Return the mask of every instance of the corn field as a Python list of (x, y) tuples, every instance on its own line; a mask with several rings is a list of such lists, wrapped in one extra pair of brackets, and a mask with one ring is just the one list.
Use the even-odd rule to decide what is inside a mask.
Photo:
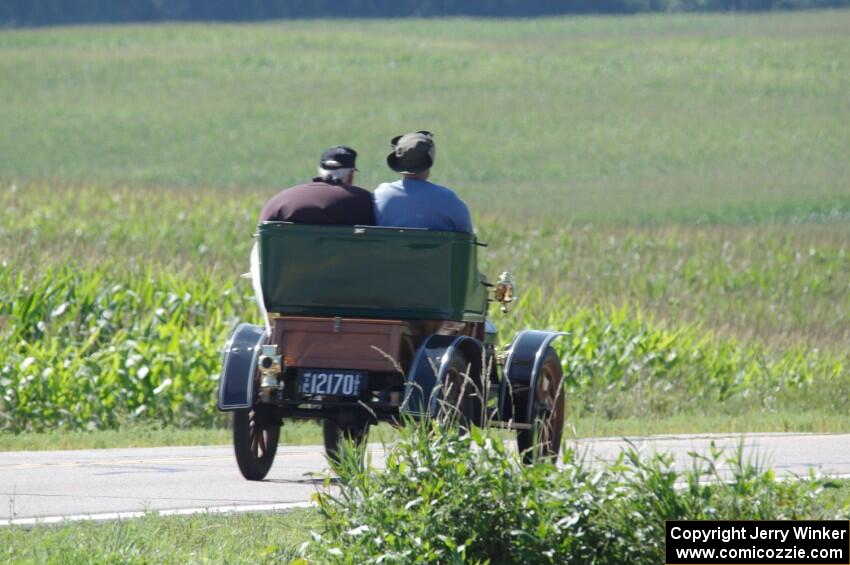
[[(0, 427), (7, 431), (112, 428), (137, 419), (184, 427), (221, 424), (215, 409), (220, 350), (231, 328), (239, 321), (258, 321), (250, 284), (238, 276), (246, 269), (253, 225), (250, 207), (231, 200), (209, 217), (202, 214), (216, 198), (179, 190), (153, 193), (164, 205), (133, 222), (111, 217), (115, 197), (139, 211), (150, 193), (125, 189), (56, 189), (35, 185), (23, 188), (0, 187), (4, 208), (0, 252)], [(605, 419), (750, 411), (820, 411), (840, 414), (850, 393), (845, 337), (839, 332), (847, 316), (845, 285), (850, 268), (841, 239), (823, 240), (801, 270), (771, 268), (775, 253), (793, 253), (794, 240), (773, 241), (760, 265), (754, 263), (759, 232), (750, 232), (727, 252), (748, 265), (743, 275), (728, 261), (727, 296), (711, 291), (712, 284), (695, 276), (664, 275), (666, 270), (629, 267), (635, 253), (655, 249), (654, 263), (675, 263), (677, 252), (698, 268), (714, 254), (710, 238), (688, 239), (686, 233), (635, 230), (619, 246), (610, 242), (624, 235), (611, 229), (593, 236), (574, 228), (550, 233), (504, 232), (499, 226), (485, 224), (479, 228), (492, 245), (482, 264), (491, 277), (505, 264), (523, 281), (521, 299), (510, 315), (492, 314), (504, 343), (522, 327), (554, 328), (570, 333), (557, 344), (565, 370), (571, 414)], [(795, 341), (780, 318), (816, 294), (817, 302), (838, 308), (811, 321), (834, 339), (820, 350), (802, 338)], [(738, 320), (761, 328), (749, 334), (728, 331), (729, 325), (696, 322), (705, 307), (738, 311)], [(765, 316), (762, 288), (788, 288), (783, 302), (773, 297), (779, 316)], [(66, 222), (52, 221), (57, 197), (73, 219)], [(669, 301), (659, 308), (653, 288), (666, 283)], [(798, 280), (819, 280), (821, 286), (797, 293)], [(754, 273), (760, 267), (776, 281), (763, 287)], [(580, 276), (571, 276), (563, 265), (580, 265)], [(684, 243), (657, 250), (672, 238)], [(534, 246), (548, 249), (542, 260)], [(701, 297), (709, 304), (688, 305)], [(621, 264), (615, 277), (609, 271)]]

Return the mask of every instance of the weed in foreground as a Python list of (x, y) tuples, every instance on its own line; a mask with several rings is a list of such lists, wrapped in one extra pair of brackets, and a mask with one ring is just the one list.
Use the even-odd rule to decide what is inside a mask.
[(716, 449), (703, 457), (693, 454), (690, 469), (676, 469), (670, 456), (662, 454), (643, 455), (634, 449), (625, 450), (614, 464), (591, 463), (569, 448), (558, 465), (541, 461), (527, 466), (499, 440), (476, 427), (467, 432), (430, 422), (410, 424), (400, 431), (400, 440), (389, 449), (385, 470), (372, 469), (354, 449), (343, 452), (334, 467), (339, 477), (335, 490), (327, 489), (316, 495), (323, 526), (302, 549), (322, 560), (337, 563), (638, 563), (663, 562), (664, 519), (807, 519), (848, 517), (848, 508), (822, 507), (823, 491), (835, 485), (812, 476), (802, 480), (778, 480), (773, 472), (746, 458), (741, 447), (730, 456)]

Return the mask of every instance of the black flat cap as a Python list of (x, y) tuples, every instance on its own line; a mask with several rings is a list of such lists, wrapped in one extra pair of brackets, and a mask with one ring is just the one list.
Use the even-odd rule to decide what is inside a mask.
[(345, 169), (349, 168), (356, 169), (356, 160), (357, 154), (355, 150), (346, 146), (333, 146), (324, 151), (320, 159), (320, 167), (327, 170)]

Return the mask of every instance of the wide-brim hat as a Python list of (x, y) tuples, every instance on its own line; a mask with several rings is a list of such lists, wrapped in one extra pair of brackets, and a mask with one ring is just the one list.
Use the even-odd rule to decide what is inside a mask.
[(433, 166), (435, 155), (435, 146), (432, 133), (427, 131), (419, 131), (394, 137), (390, 143), (393, 150), (387, 157), (387, 164), (392, 170), (404, 174), (416, 174), (429, 169)]

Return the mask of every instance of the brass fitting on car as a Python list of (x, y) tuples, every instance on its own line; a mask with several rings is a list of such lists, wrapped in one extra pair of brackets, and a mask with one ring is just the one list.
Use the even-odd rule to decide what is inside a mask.
[(504, 367), (506, 365), (507, 359), (510, 354), (510, 345), (507, 345), (504, 350), (495, 352), (495, 361), (500, 367)]
[(260, 387), (260, 397), (267, 400), (270, 398), (274, 390), (278, 388), (279, 384), (279, 377), (283, 370), (282, 358), (277, 345), (263, 345), (258, 360), (258, 367), (261, 376)]
[(501, 305), (500, 309), (502, 313), (507, 313), (509, 309), (509, 305), (515, 300), (515, 289), (514, 276), (508, 271), (504, 271), (499, 277), (494, 290), (494, 300), (500, 303)]

